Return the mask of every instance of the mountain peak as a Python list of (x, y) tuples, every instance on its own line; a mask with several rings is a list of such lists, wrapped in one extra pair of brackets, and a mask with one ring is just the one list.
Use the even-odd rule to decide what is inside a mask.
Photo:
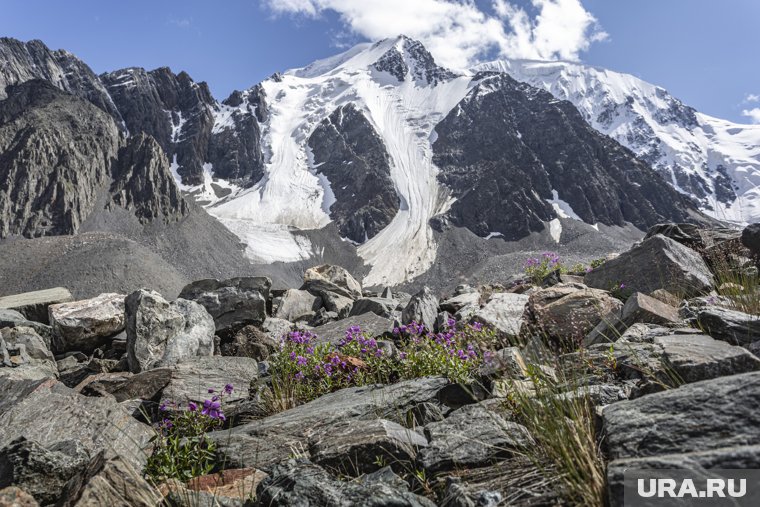
[(386, 39), (377, 43), (372, 47), (390, 47), (372, 66), (375, 70), (391, 74), (399, 81), (405, 81), (410, 78), (417, 82), (425, 84), (435, 85), (439, 82), (449, 80), (456, 76), (453, 72), (438, 65), (430, 53), (421, 42), (402, 34), (393, 39)]

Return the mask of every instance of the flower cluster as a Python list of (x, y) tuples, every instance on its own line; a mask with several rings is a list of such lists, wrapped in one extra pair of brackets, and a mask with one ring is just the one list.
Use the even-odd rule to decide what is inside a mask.
[(145, 473), (154, 480), (164, 480), (170, 478), (185, 480), (207, 473), (215, 467), (214, 444), (206, 438), (206, 433), (220, 427), (226, 419), (222, 406), (224, 397), (232, 394), (234, 390), (233, 384), (227, 384), (219, 391), (213, 388), (207, 390), (211, 397), (204, 400), (201, 406), (191, 400), (185, 407), (173, 401), (162, 403), (159, 408), (161, 419), (154, 427), (155, 431), (153, 453), (148, 460)]
[(525, 273), (534, 284), (538, 285), (542, 283), (545, 277), (555, 270), (565, 271), (558, 254), (554, 252), (544, 252), (538, 257), (528, 258), (524, 264), (524, 269)]

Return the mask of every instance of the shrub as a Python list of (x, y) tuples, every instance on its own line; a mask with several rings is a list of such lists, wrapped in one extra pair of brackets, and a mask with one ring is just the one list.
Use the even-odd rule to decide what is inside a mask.
[(159, 409), (162, 420), (154, 425), (155, 434), (151, 441), (154, 445), (154, 451), (148, 459), (145, 470), (146, 477), (156, 482), (172, 479), (184, 481), (207, 474), (216, 468), (215, 445), (207, 438), (206, 433), (222, 426), (225, 420), (222, 405), (224, 397), (232, 393), (234, 387), (228, 383), (218, 394), (213, 388), (207, 391), (212, 395), (210, 399), (205, 399), (202, 406), (190, 401), (186, 408), (174, 402), (162, 405)]

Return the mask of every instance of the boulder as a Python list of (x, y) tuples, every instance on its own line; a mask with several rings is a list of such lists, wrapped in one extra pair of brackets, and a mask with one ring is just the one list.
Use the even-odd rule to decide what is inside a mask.
[(603, 442), (609, 457), (608, 472), (612, 504), (622, 505), (621, 471), (627, 468), (664, 468), (657, 463), (669, 463), (668, 468), (684, 466), (688, 468), (712, 468), (711, 462), (719, 468), (745, 468), (741, 464), (749, 464), (749, 468), (756, 468), (760, 435), (760, 372), (753, 372), (698, 382), (633, 400), (611, 404), (602, 410), (604, 438)]
[(749, 249), (752, 254), (757, 257), (760, 257), (760, 223), (753, 223), (744, 228), (741, 235), (741, 241), (744, 246)]
[(614, 310), (607, 314), (602, 319), (583, 339), (583, 345), (587, 347), (594, 344), (615, 342), (633, 326), (638, 323), (643, 324), (665, 325), (672, 326), (679, 324), (681, 320), (677, 309), (664, 302), (638, 292), (631, 295), (621, 309)]
[(422, 402), (436, 402), (440, 391), (449, 382), (444, 378), (430, 377), (405, 381), (385, 386), (369, 386), (346, 388), (320, 397), (310, 402), (265, 418), (224, 431), (217, 431), (210, 434), (227, 463), (234, 467), (261, 467), (286, 459), (293, 454), (293, 449), (308, 450), (308, 436), (350, 422), (385, 419), (404, 425), (407, 412)]
[(0, 391), (3, 395), (0, 399), (0, 449), (18, 438), (23, 437), (48, 449), (72, 441), (78, 442), (92, 457), (102, 452), (106, 459), (119, 456), (135, 470), (142, 470), (146, 457), (145, 450), (153, 433), (150, 427), (136, 420), (111, 398), (82, 396), (75, 391), (54, 380), (25, 380), (17, 381), (0, 378)]
[(13, 328), (18, 326), (29, 327), (33, 329), (42, 337), (49, 348), (52, 348), (52, 329), (48, 325), (26, 319), (22, 314), (14, 310), (0, 309), (0, 329), (5, 328)]
[(429, 330), (433, 330), (435, 325), (438, 309), (439, 298), (427, 287), (423, 287), (420, 291), (413, 296), (402, 312), (402, 323), (407, 324), (414, 322), (422, 324)]
[(323, 304), (321, 297), (314, 295), (308, 291), (295, 289), (288, 289), (282, 297), (275, 313), (275, 317), (293, 322), (305, 321), (309, 321), (315, 316), (315, 312), (321, 308)]
[(20, 326), (18, 327), (0, 329), (0, 377), (19, 380), (26, 379), (33, 380), (58, 377), (58, 371), (55, 359), (44, 340), (32, 328)]
[(58, 353), (70, 351), (80, 351), (88, 353), (107, 343), (109, 338), (121, 332), (125, 327), (124, 294), (106, 293), (90, 299), (49, 305), (49, 320), (53, 334), (53, 348)]
[(419, 433), (395, 422), (383, 419), (373, 419), (371, 420), (349, 421), (318, 431), (309, 439), (309, 452), (313, 462), (329, 470), (352, 476), (373, 472), (381, 468), (384, 461), (401, 470), (415, 462), (418, 450), (427, 446), (427, 440)]
[(346, 269), (339, 266), (329, 265), (323, 265), (309, 268), (304, 274), (304, 284), (302, 288), (318, 296), (322, 292), (331, 292), (352, 299), (357, 299), (362, 297), (362, 289), (361, 285)]
[(319, 337), (320, 342), (329, 342), (336, 346), (346, 335), (346, 331), (352, 327), (358, 327), (364, 332), (375, 338), (391, 333), (394, 326), (394, 321), (388, 318), (382, 317), (370, 312), (359, 315), (351, 316), (345, 319), (316, 327), (311, 331)]
[(202, 280), (190, 283), (182, 289), (179, 297), (196, 302), (203, 306), (214, 319), (217, 333), (233, 332), (246, 325), (253, 324), (261, 324), (266, 318), (266, 307), (271, 287), (271, 280), (266, 277), (240, 277), (221, 281), (213, 279)]
[(323, 301), (324, 306), (328, 311), (337, 313), (338, 320), (348, 317), (351, 311), (354, 302), (351, 298), (327, 291), (323, 291), (319, 293)]
[(444, 421), (430, 423), (425, 426), (425, 433), (430, 444), (419, 451), (419, 461), (426, 471), (431, 474), (463, 468), (474, 468), (489, 465), (499, 459), (509, 457), (529, 445), (532, 441), (526, 429), (517, 423), (505, 421), (500, 415), (485, 408), (478, 404), (463, 407), (454, 411)]
[(349, 316), (355, 316), (370, 313), (383, 317), (393, 317), (395, 308), (397, 304), (395, 300), (391, 299), (386, 299), (378, 297), (366, 297), (355, 300)]
[(47, 449), (36, 442), (20, 437), (0, 450), (0, 487), (17, 486), (29, 493), (39, 502), (45, 505), (55, 504), (62, 499), (67, 482), (78, 476), (84, 475), (90, 462), (90, 455), (78, 441), (61, 441)]
[(713, 284), (713, 277), (707, 265), (697, 252), (667, 237), (660, 235), (654, 235), (628, 251), (596, 268), (585, 275), (584, 280), (589, 287), (608, 290), (623, 283), (630, 291), (649, 293), (658, 289), (664, 289), (675, 294), (691, 296), (710, 291)]
[(97, 507), (106, 506), (153, 507), (161, 504), (162, 499), (155, 487), (148, 482), (138, 470), (137, 471), (122, 459), (117, 457), (105, 462), (101, 469), (88, 479), (86, 483), (82, 485), (77, 493), (78, 499), (73, 507)]
[(266, 359), (273, 353), (279, 350), (279, 345), (270, 336), (253, 325), (248, 325), (236, 332), (234, 336), (229, 340), (222, 340), (220, 348), (221, 355), (228, 356), (252, 358), (258, 361), (262, 361)]
[(621, 311), (621, 320), (627, 325), (631, 325), (635, 323), (647, 323), (661, 325), (674, 325), (680, 322), (679, 314), (677, 309), (654, 298), (641, 293), (633, 293), (627, 300)]
[(107, 394), (113, 396), (116, 401), (120, 403), (129, 400), (152, 400), (158, 402), (161, 394), (172, 378), (172, 370), (168, 368), (157, 368), (137, 374), (126, 372), (96, 375), (86, 379), (76, 386), (75, 390), (89, 396), (103, 396)]
[(270, 317), (265, 320), (263, 324), (261, 324), (260, 329), (266, 333), (274, 342), (279, 343), (283, 337), (293, 329), (293, 323), (287, 320), (273, 317)]
[(698, 311), (697, 318), (700, 327), (713, 337), (734, 344), (748, 346), (754, 342), (760, 340), (760, 316), (714, 306), (706, 306)]
[(619, 311), (623, 305), (619, 300), (611, 296), (608, 292), (598, 289), (589, 288), (576, 284), (559, 284), (555, 286), (537, 291), (529, 296), (528, 309), (532, 319), (531, 323), (533, 328), (548, 338), (555, 340), (579, 340), (587, 334), (606, 317)]
[(45, 324), (49, 324), (48, 317), (48, 307), (52, 304), (68, 302), (74, 300), (71, 294), (67, 289), (60, 287), (48, 289), (0, 297), (0, 310), (5, 309), (14, 310), (22, 314), (25, 319)]
[(263, 480), (257, 488), (256, 497), (259, 504), (272, 507), (321, 506), (348, 507), (360, 505), (406, 507), (435, 507), (434, 503), (428, 499), (410, 492), (405, 488), (382, 481), (342, 481), (333, 477), (320, 467), (306, 460), (290, 460), (272, 467), (269, 477)]
[(683, 381), (688, 383), (725, 376), (760, 370), (760, 359), (741, 347), (731, 345), (723, 341), (718, 341), (706, 335), (696, 334), (692, 335), (679, 335), (661, 336), (654, 338), (654, 343), (662, 348), (664, 360), (670, 369)]
[(227, 469), (221, 472), (194, 478), (184, 484), (174, 481), (166, 484), (168, 492), (166, 499), (170, 505), (183, 505), (216, 507), (221, 506), (249, 506), (254, 497), (259, 483), (269, 475), (264, 472), (250, 467), (245, 469)]
[(473, 292), (466, 292), (452, 297), (440, 303), (440, 309), (449, 312), (453, 314), (465, 307), (470, 306), (479, 307), (480, 295), (477, 291)]
[(527, 295), (511, 293), (494, 293), (490, 297), (485, 305), (473, 314), (471, 321), (478, 322), (494, 329), (503, 338), (512, 338), (518, 336), (523, 323), (523, 315), (529, 299)]
[(125, 303), (126, 307), (127, 351), (130, 371), (136, 373), (159, 366), (172, 365), (185, 358), (199, 356), (209, 356), (213, 354), (213, 340), (215, 329), (214, 321), (202, 305), (191, 301), (179, 299), (170, 303), (155, 291), (138, 290), (127, 297)]
[(162, 389), (161, 402), (174, 402), (185, 404), (189, 401), (200, 402), (213, 396), (207, 390), (212, 389), (220, 392), (226, 384), (232, 384), (234, 391), (224, 397), (227, 402), (248, 399), (251, 382), (256, 380), (258, 373), (258, 364), (255, 360), (245, 357), (234, 357), (212, 356), (204, 357), (187, 358), (170, 367), (170, 379), (167, 385)]

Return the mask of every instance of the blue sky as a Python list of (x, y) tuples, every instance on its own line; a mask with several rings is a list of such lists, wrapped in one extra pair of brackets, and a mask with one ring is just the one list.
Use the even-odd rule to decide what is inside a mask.
[[(386, 19), (371, 12), (364, 19), (356, 6), (386, 10), (391, 0), (230, 0), (222, 2), (191, 0), (70, 1), (38, 0), (0, 0), (0, 34), (25, 40), (40, 39), (53, 48), (64, 48), (79, 56), (98, 73), (132, 65), (152, 68), (168, 65), (175, 71), (186, 70), (194, 79), (207, 81), (216, 97), (224, 98), (234, 89), (247, 88), (277, 71), (304, 65), (378, 33), (396, 33), (427, 29), (428, 14), (401, 16), (395, 11)], [(559, 56), (572, 52), (583, 62), (629, 73), (669, 89), (676, 96), (705, 113), (741, 122), (751, 121), (741, 113), (760, 107), (760, 97), (754, 102), (745, 100), (748, 95), (760, 95), (760, 67), (756, 49), (760, 47), (760, 0), (511, 0), (478, 0), (462, 11), (475, 19), (464, 26), (467, 36), (457, 41), (464, 50), (444, 55), (450, 58), (461, 57), (482, 39), (484, 49), (478, 58), (498, 55), (499, 50), (489, 45), (482, 34), (500, 22), (507, 33), (493, 36), (502, 43), (501, 50), (530, 56), (532, 51)], [(509, 34), (517, 15), (523, 14), (535, 25), (537, 14), (545, 14), (545, 31), (534, 39), (550, 39), (542, 49), (525, 47), (535, 41), (514, 41)], [(448, 0), (405, 0), (403, 6), (412, 9), (425, 4), (435, 10)], [(431, 45), (441, 52), (448, 50), (451, 34), (443, 34)], [(542, 5), (556, 3), (555, 25), (548, 21), (549, 11), (541, 11)], [(570, 26), (566, 35), (561, 23), (578, 23), (586, 29)], [(490, 20), (479, 29), (478, 12)], [(572, 9), (572, 16), (557, 10)], [(461, 16), (458, 10), (448, 16)]]

